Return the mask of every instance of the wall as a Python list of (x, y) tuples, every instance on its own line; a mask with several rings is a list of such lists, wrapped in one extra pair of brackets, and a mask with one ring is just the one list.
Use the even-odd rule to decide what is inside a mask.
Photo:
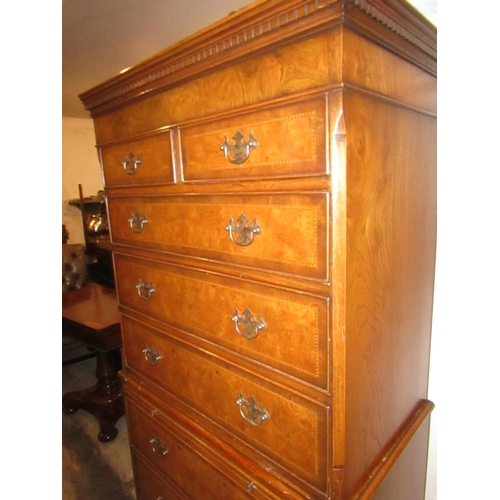
[[(500, 171), (499, 138), (500, 94), (498, 90), (498, 65), (492, 58), (498, 46), (500, 3), (494, 2), (473, 22), (470, 9), (459, 8), (457, 2), (440, 2), (438, 102), (438, 242), (435, 299), (431, 367), (437, 412), (439, 416), (439, 498), (456, 500), (499, 499), (499, 461), (500, 437), (498, 405), (500, 374), (499, 340), (500, 336)], [(465, 67), (469, 84), (463, 85)]]
[(81, 212), (78, 207), (70, 206), (68, 201), (79, 197), (78, 184), (82, 184), (83, 196), (96, 195), (98, 191), (103, 189), (103, 184), (101, 170), (95, 145), (95, 137), (92, 119), (79, 119), (62, 117), (62, 223), (66, 225), (69, 235), (69, 243), (84, 243), (84, 237)]

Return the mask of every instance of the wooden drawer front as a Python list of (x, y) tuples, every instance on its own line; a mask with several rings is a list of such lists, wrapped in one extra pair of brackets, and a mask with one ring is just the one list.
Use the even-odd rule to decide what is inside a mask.
[[(296, 194), (292, 195), (190, 196), (109, 198), (108, 202), (112, 239), (114, 243), (137, 246), (192, 256), (245, 265), (317, 278), (326, 278), (327, 244), (327, 194)], [(243, 223), (241, 216), (247, 217), (247, 222)]]
[(326, 170), (326, 149), (325, 142), (326, 106), (325, 95), (311, 100), (296, 101), (292, 104), (269, 108), (216, 121), (180, 128), (182, 159), (185, 180), (228, 179), (237, 179), (263, 177), (278, 177), (317, 174), (324, 174)]
[[(137, 258), (115, 254), (118, 293), (121, 304), (176, 327), (193, 333), (322, 388), (327, 388), (327, 338), (325, 334), (327, 327), (327, 300), (311, 296), (254, 284), (235, 279), (230, 279), (169, 265), (137, 260)], [(154, 287), (154, 291), (148, 299), (146, 294), (140, 295), (136, 285), (147, 282)]]
[(321, 406), (229, 366), (210, 355), (166, 336), (157, 331), (136, 323), (124, 320), (123, 329), (126, 362), (127, 366), (154, 381), (214, 421), (223, 426), (243, 441), (303, 478), (311, 484), (325, 492), (326, 484), (326, 455), (323, 451), (323, 445), (326, 441), (327, 408)]
[[(224, 499), (248, 499), (247, 493), (239, 488), (197, 453), (197, 446), (183, 440), (178, 434), (157, 423), (154, 419), (133, 403), (129, 402), (127, 406), (127, 417), (129, 424), (131, 444), (172, 482), (190, 498), (195, 499), (219, 500)], [(140, 493), (146, 490), (145, 499), (157, 500), (158, 496), (151, 496), (151, 492), (161, 488), (157, 495), (164, 494), (164, 498), (169, 498), (170, 491), (175, 490), (175, 486), (169, 488), (158, 480), (151, 484), (145, 484), (152, 477), (149, 471), (142, 475), (144, 466), (138, 460), (134, 463), (139, 470), (138, 489)]]
[(174, 180), (170, 130), (149, 137), (115, 145), (100, 148), (106, 187), (158, 184), (172, 183)]
[(133, 451), (132, 456), (134, 472), (134, 484), (138, 500), (187, 500), (189, 497), (183, 492), (160, 477), (159, 472), (154, 471), (152, 466), (148, 462)]

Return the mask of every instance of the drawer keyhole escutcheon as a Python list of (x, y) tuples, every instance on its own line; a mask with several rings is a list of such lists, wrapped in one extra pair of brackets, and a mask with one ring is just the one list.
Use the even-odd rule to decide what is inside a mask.
[(260, 426), (264, 421), (269, 419), (270, 417), (265, 407), (259, 408), (255, 399), (252, 395), (248, 399), (244, 399), (243, 394), (240, 392), (238, 399), (237, 398), (236, 403), (240, 408), (240, 413), (245, 420), (254, 426)]
[(138, 285), (137, 283), (136, 288), (140, 297), (145, 300), (149, 300), (155, 291), (153, 284), (144, 279), (144, 280), (140, 279)]
[(167, 455), (170, 450), (164, 445), (161, 442), (159, 438), (151, 438), (150, 443), (154, 452), (159, 456), (163, 456)]
[(243, 163), (249, 158), (251, 151), (257, 147), (258, 143), (252, 133), (250, 133), (249, 140), (244, 142), (244, 134), (238, 129), (233, 137), (235, 143), (230, 143), (226, 135), (225, 138), (225, 142), (219, 147), (224, 153), (226, 159), (233, 164), (241, 165)]
[(122, 162), (123, 167), (127, 174), (129, 175), (133, 175), (136, 173), (137, 169), (141, 164), (142, 162), (141, 158), (137, 155), (135, 155), (131, 150), (129, 153)]
[(145, 215), (140, 213), (141, 212), (134, 212), (128, 220), (130, 227), (133, 231), (137, 233), (141, 233), (143, 231), (144, 227), (148, 222), (148, 221)]
[[(147, 345), (142, 351), (147, 362), (151, 365), (155, 366), (162, 358), (162, 356), (160, 352), (151, 345)], [(153, 417), (155, 413), (156, 412), (152, 412)]]
[(258, 224), (256, 217), (251, 225), (248, 224), (248, 220), (243, 213), (235, 223), (232, 217), (225, 229), (230, 232), (229, 233), (231, 241), (240, 246), (249, 246), (253, 241), (255, 236), (261, 234), (262, 230)]
[(255, 319), (253, 314), (249, 308), (246, 308), (241, 317), (237, 308), (234, 313), (232, 320), (235, 324), (236, 331), (242, 336), (247, 339), (251, 340), (256, 338), (259, 334), (259, 332), (267, 327), (267, 325), (264, 321), (261, 314), (258, 315), (257, 319)]

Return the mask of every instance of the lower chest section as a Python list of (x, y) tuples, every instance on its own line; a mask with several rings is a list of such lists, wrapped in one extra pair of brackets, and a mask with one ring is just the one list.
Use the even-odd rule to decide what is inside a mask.
[(123, 326), (126, 366), (124, 373), (127, 398), (127, 414), (139, 499), (175, 498), (212, 499), (235, 498), (328, 498), (328, 428), (331, 417), (329, 406), (313, 400), (250, 371), (227, 361), (218, 352), (214, 353), (124, 315)]

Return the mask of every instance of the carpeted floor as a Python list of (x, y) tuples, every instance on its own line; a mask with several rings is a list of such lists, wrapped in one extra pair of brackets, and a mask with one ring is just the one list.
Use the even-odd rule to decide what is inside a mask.
[[(94, 417), (84, 410), (79, 410), (75, 413), (70, 415), (62, 414), (62, 500), (136, 500), (126, 423), (126, 417), (122, 417), (117, 424), (118, 436), (111, 443), (100, 443), (97, 438), (99, 427)], [(95, 359), (90, 359), (76, 364), (63, 367), (62, 371), (63, 393), (84, 388), (95, 384)]]

